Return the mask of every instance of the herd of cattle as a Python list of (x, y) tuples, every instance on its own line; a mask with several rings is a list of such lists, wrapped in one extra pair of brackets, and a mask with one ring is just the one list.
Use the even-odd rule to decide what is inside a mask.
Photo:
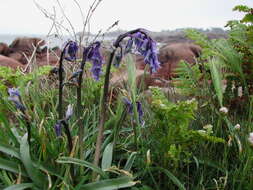
[[(45, 46), (45, 41), (38, 38), (17, 38), (9, 45), (0, 42), (0, 66), (4, 66), (9, 67), (15, 70), (19, 68), (20, 69), (25, 69), (30, 62), (33, 61), (39, 66), (48, 65), (57, 65), (58, 63), (61, 51), (60, 48), (54, 48), (50, 49)], [(165, 45), (159, 49), (159, 60), (161, 63), (161, 67), (158, 72), (148, 76), (146, 76), (145, 81), (146, 86), (163, 86), (163, 81), (169, 81), (175, 74), (175, 70), (180, 60), (184, 60), (191, 64), (195, 62), (195, 58), (199, 56), (201, 52), (201, 48), (195, 44), (189, 43), (175, 43), (171, 44)], [(143, 71), (145, 67), (144, 59), (140, 56), (136, 55), (135, 62), (136, 60), (137, 78), (143, 75)], [(118, 80), (120, 76), (113, 76), (112, 81)]]

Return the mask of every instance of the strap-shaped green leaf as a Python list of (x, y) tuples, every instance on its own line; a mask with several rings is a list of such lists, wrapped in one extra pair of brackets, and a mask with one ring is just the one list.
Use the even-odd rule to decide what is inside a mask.
[(80, 190), (114, 190), (129, 187), (133, 186), (137, 183), (133, 181), (132, 180), (130, 177), (124, 176), (125, 177), (121, 177), (114, 179), (110, 179), (99, 181), (94, 183), (90, 183), (85, 185), (80, 188)]
[(20, 151), (21, 159), (27, 172), (29, 176), (32, 180), (36, 186), (41, 187), (43, 187), (45, 185), (45, 181), (47, 181), (45, 177), (39, 170), (38, 168), (35, 168), (32, 162), (30, 155), (29, 146), (27, 140), (27, 133), (22, 137), (20, 147)]

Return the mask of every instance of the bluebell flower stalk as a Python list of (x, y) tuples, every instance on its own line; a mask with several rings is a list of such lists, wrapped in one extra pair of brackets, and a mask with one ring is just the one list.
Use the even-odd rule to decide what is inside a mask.
[(82, 122), (81, 116), (82, 110), (82, 106), (81, 102), (82, 102), (81, 92), (83, 77), (83, 72), (86, 61), (91, 61), (93, 64), (91, 71), (95, 80), (98, 80), (100, 76), (102, 68), (103, 60), (102, 61), (102, 56), (100, 52), (100, 42), (95, 42), (91, 44), (88, 47), (84, 48), (82, 60), (80, 68), (79, 67), (78, 79), (77, 84), (78, 82), (77, 89), (77, 112), (76, 110), (78, 120), (79, 130), (79, 136), (80, 158), (82, 159), (84, 156), (83, 144), (84, 132), (84, 128)]
[(71, 61), (75, 61), (78, 48), (77, 43), (73, 41), (68, 41), (64, 46), (60, 56), (58, 74), (59, 79), (59, 83), (58, 106), (58, 121), (56, 125), (55, 124), (55, 128), (57, 135), (60, 135), (60, 133), (62, 125), (64, 126), (67, 137), (68, 138), (69, 152), (71, 152), (73, 147), (72, 142), (71, 134), (68, 126), (66, 118), (63, 118), (63, 91), (64, 81), (63, 72), (64, 74), (63, 62), (64, 60)]
[[(150, 68), (150, 72), (156, 72), (158, 69), (160, 64), (158, 60), (157, 53), (156, 44), (153, 40), (147, 33), (144, 29), (137, 29), (125, 33), (119, 36), (113, 44), (114, 48), (110, 55), (109, 61), (107, 65), (106, 70), (104, 84), (104, 88), (101, 106), (100, 113), (100, 119), (98, 129), (98, 134), (96, 143), (96, 147), (94, 159), (94, 165), (98, 166), (100, 157), (101, 147), (103, 141), (103, 137), (104, 125), (107, 112), (107, 98), (109, 87), (109, 79), (111, 66), (115, 56), (115, 54), (118, 48), (122, 48), (121, 42), (126, 38), (130, 38), (125, 49), (126, 50), (121, 52), (130, 53), (134, 44), (136, 47), (136, 51), (141, 54), (144, 58), (146, 64), (149, 64)], [(137, 136), (137, 134), (134, 135)]]
[(64, 46), (62, 51), (61, 54), (59, 62), (58, 76), (59, 78), (59, 93), (58, 98), (59, 96), (58, 108), (58, 116), (60, 121), (63, 117), (62, 101), (63, 93), (63, 80), (64, 82), (63, 74), (64, 70), (63, 65), (63, 61), (64, 59), (68, 61), (75, 61), (76, 59), (76, 55), (78, 48), (77, 43), (73, 41), (68, 41)]

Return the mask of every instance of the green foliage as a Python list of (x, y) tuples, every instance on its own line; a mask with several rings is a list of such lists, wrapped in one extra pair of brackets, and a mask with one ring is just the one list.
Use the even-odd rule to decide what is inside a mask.
[(7, 67), (0, 67), (0, 92), (5, 95), (6, 95), (6, 92), (7, 86), (12, 86), (16, 87), (27, 84), (27, 82), (32, 81), (44, 75), (48, 75), (50, 71), (53, 68), (50, 66), (43, 66), (36, 69), (36, 70), (30, 73), (26, 74), (24, 74), (20, 71), (13, 71), (11, 68)]
[(185, 162), (189, 162), (191, 158), (192, 154), (197, 147), (198, 149), (201, 143), (209, 142), (216, 143), (224, 143), (224, 140), (220, 138), (212, 136), (211, 133), (205, 133), (203, 134), (195, 130), (190, 129), (190, 125), (191, 121), (195, 119), (195, 113), (197, 109), (197, 101), (193, 99), (191, 100), (178, 102), (176, 104), (169, 101), (166, 98), (158, 88), (152, 88), (152, 110), (154, 113), (154, 117), (153, 126), (155, 126), (152, 131), (153, 136), (155, 145), (158, 149), (160, 154), (165, 154), (164, 156), (169, 160), (177, 162), (181, 161)]
[(180, 92), (185, 95), (199, 95), (201, 94), (200, 87), (201, 84), (198, 82), (201, 80), (202, 76), (202, 74), (199, 68), (199, 64), (191, 65), (184, 61), (180, 61), (178, 65), (178, 68), (175, 70), (178, 77), (173, 79), (173, 80), (176, 85), (176, 87), (180, 89), (181, 90)]
[[(187, 36), (192, 39), (204, 49), (199, 61), (202, 67), (203, 77), (204, 81), (212, 81), (212, 86), (215, 90), (215, 95), (218, 99), (220, 106), (225, 105), (229, 107), (235, 107), (234, 103), (235, 99), (241, 99), (241, 92), (244, 99), (249, 99), (249, 95), (253, 94), (252, 88), (253, 80), (252, 82), (253, 64), (253, 22), (248, 20), (252, 15), (252, 9), (246, 6), (235, 6), (234, 10), (240, 11), (246, 13), (245, 17), (240, 21), (229, 21), (227, 25), (230, 29), (228, 32), (228, 39), (209, 40), (199, 32), (191, 30), (186, 31)], [(208, 94), (204, 95), (213, 98), (213, 94), (207, 89)], [(227, 85), (223, 89), (222, 81), (226, 81)], [(245, 107), (249, 106), (247, 102), (241, 102)], [(195, 86), (191, 85), (192, 90), (196, 92)], [(182, 73), (187, 73), (187, 70), (181, 70)], [(239, 94), (239, 86), (242, 90)], [(185, 88), (189, 91), (189, 88)], [(211, 75), (208, 74), (210, 71)]]

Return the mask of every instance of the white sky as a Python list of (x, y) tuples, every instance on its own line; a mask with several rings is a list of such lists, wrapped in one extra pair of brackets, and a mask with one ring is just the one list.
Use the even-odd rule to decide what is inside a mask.
[[(211, 27), (223, 27), (228, 20), (241, 18), (242, 14), (232, 11), (232, 9), (235, 5), (244, 4), (253, 7), (253, 0), (103, 0), (95, 12), (91, 21), (91, 32), (94, 33), (101, 29), (105, 30), (117, 20), (120, 20), (119, 25), (114, 29), (126, 29), (145, 28), (149, 30), (156, 31), (179, 28), (188, 27), (206, 28)], [(50, 12), (53, 12), (53, 6), (57, 7), (56, 8), (57, 17), (61, 19), (62, 15), (60, 10), (55, 0), (0, 0), (0, 34), (45, 34), (49, 31), (52, 21), (46, 18), (35, 5), (34, 1), (38, 3)], [(74, 2), (74, 0), (59, 0), (72, 23), (76, 31), (81, 31), (82, 27), (82, 19), (78, 8)], [(85, 16), (93, 0), (77, 0), (80, 4)], [(65, 21), (64, 25), (69, 28), (69, 25)]]

